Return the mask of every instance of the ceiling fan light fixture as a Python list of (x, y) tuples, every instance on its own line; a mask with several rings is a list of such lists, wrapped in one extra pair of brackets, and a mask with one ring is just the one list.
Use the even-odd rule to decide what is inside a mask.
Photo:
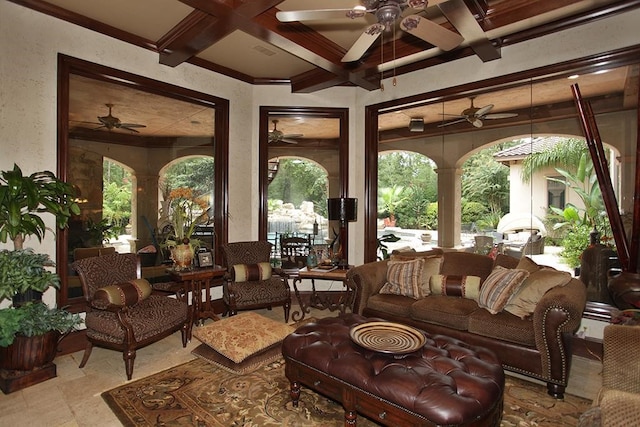
[(390, 30), (391, 26), (400, 15), (402, 11), (398, 4), (389, 4), (379, 8), (376, 12), (375, 15), (377, 19), (380, 24), (384, 25), (385, 30)]

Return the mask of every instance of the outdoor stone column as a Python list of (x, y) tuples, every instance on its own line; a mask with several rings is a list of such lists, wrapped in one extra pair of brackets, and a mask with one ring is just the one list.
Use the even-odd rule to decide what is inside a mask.
[(436, 171), (438, 178), (438, 246), (445, 248), (453, 248), (461, 244), (460, 238), (461, 226), (461, 181), (462, 169), (456, 168), (438, 168)]
[(132, 194), (132, 215), (131, 220), (132, 228), (137, 231), (134, 236), (137, 240), (137, 250), (152, 243), (151, 232), (141, 217), (145, 216), (149, 222), (152, 228), (157, 228), (158, 208), (158, 199), (159, 177), (156, 173), (148, 175), (142, 174), (136, 174), (134, 183), (136, 184), (133, 189)]

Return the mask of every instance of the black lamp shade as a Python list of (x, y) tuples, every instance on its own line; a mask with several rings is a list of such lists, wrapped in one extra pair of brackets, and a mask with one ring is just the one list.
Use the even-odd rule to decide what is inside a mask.
[(357, 221), (357, 198), (327, 198), (328, 206), (328, 220), (337, 220), (343, 222)]

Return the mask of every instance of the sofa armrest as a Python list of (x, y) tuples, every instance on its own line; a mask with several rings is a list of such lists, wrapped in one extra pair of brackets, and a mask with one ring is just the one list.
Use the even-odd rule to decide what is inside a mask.
[(564, 385), (567, 384), (571, 356), (570, 349), (572, 335), (578, 330), (586, 304), (586, 288), (582, 282), (577, 279), (572, 279), (567, 285), (553, 288), (546, 293), (538, 303), (533, 314), (533, 324), (536, 346), (542, 356), (542, 372), (548, 377)]
[(364, 264), (351, 269), (347, 272), (347, 286), (353, 294), (353, 312), (361, 314), (366, 306), (368, 298), (378, 292), (386, 282), (387, 266), (388, 260), (383, 260)]

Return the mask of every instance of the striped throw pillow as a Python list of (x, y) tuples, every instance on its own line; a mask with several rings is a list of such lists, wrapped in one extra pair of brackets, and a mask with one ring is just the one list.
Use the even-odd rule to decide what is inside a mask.
[(483, 308), (487, 309), (492, 315), (502, 311), (509, 301), (517, 292), (530, 273), (522, 269), (508, 269), (500, 266), (496, 266), (482, 284), (478, 299), (478, 305)]
[(420, 258), (415, 260), (405, 261), (389, 261), (387, 265), (387, 281), (380, 291), (380, 294), (390, 294), (401, 295), (416, 299), (423, 298), (425, 295), (422, 286), (423, 281), (422, 278), (425, 260)]

